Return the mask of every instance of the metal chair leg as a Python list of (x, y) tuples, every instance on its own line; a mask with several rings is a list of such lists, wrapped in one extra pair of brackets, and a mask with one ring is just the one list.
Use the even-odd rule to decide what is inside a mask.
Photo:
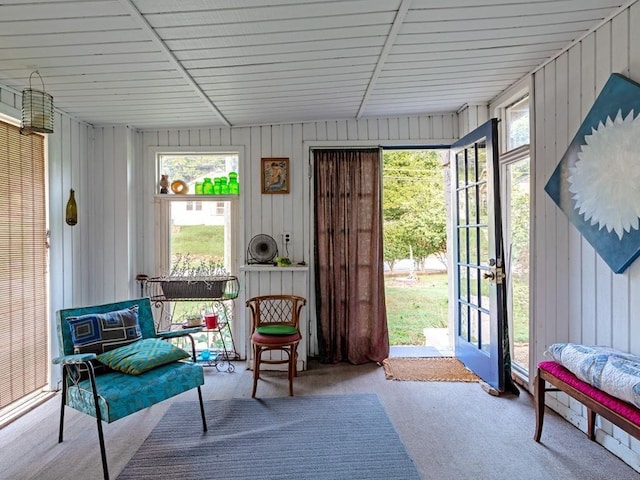
[(89, 363), (88, 366), (90, 373), (90, 380), (94, 401), (98, 433), (101, 455), (102, 464), (103, 470), (104, 480), (109, 480), (109, 475), (107, 462), (106, 451), (103, 433), (102, 425), (101, 412), (99, 403), (99, 399), (95, 382), (95, 374), (93, 370), (93, 365)]
[(67, 386), (67, 367), (63, 367), (62, 370), (63, 377), (62, 380), (62, 389), (61, 404), (60, 415), (59, 434), (58, 443), (62, 443), (63, 441), (64, 416), (64, 412), (66, 404)]
[(197, 387), (197, 388), (199, 400), (202, 419), (203, 426), (203, 430), (204, 432), (208, 431), (207, 426), (205, 414), (203, 402), (203, 399), (200, 386)]

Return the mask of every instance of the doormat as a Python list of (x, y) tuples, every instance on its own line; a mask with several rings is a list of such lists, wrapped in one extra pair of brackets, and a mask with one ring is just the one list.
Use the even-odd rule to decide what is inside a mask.
[(464, 364), (454, 357), (405, 358), (396, 357), (391, 357), (383, 360), (383, 365), (386, 379), (390, 380), (409, 381), (437, 381), (460, 382), (479, 382), (480, 378), (464, 366)]

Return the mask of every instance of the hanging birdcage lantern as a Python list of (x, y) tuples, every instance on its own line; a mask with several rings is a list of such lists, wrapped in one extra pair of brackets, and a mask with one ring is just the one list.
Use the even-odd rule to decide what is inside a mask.
[[(26, 134), (34, 132), (43, 133), (53, 133), (54, 117), (53, 97), (49, 94), (45, 92), (44, 81), (37, 70), (32, 72), (29, 78), (29, 88), (25, 88), (22, 92), (22, 123), (21, 132)], [(42, 90), (32, 89), (31, 82), (34, 74), (38, 75), (42, 84)]]

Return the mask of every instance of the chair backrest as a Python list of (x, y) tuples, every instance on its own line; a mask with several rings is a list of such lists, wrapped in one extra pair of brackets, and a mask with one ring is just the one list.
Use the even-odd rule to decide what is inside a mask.
[(57, 311), (57, 329), (60, 352), (61, 355), (69, 355), (74, 353), (74, 348), (69, 325), (66, 319), (89, 314), (100, 314), (123, 309), (138, 305), (138, 317), (142, 338), (156, 337), (156, 332), (150, 300), (146, 297), (93, 306), (81, 307), (64, 309)]
[(289, 325), (298, 328), (301, 309), (307, 303), (305, 298), (293, 295), (267, 295), (254, 297), (246, 301), (246, 306), (252, 311), (252, 331), (261, 326), (270, 325)]

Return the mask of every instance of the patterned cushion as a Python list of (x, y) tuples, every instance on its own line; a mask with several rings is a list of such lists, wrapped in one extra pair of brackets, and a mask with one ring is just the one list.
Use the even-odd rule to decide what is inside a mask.
[(159, 366), (190, 357), (190, 355), (184, 350), (175, 346), (168, 342), (155, 338), (146, 338), (125, 346), (114, 349), (97, 356), (97, 360), (114, 370), (133, 375), (138, 375)]
[(138, 304), (129, 308), (100, 314), (89, 314), (77, 317), (71, 317), (67, 319), (69, 325), (75, 353), (93, 353), (100, 354), (138, 340), (142, 337), (138, 319)]
[[(202, 365), (185, 362), (174, 362), (146, 372), (142, 377), (125, 374), (121, 372), (113, 371), (96, 377), (96, 381), (99, 398), (100, 418), (109, 423), (160, 402), (168, 398), (204, 384), (204, 375)], [(91, 386), (88, 380), (84, 380), (76, 385), (70, 384), (67, 391), (67, 404), (73, 408), (95, 417), (96, 413)]]
[(558, 343), (550, 346), (547, 352), (556, 362), (564, 367), (581, 380), (615, 397), (640, 407), (640, 357), (632, 354), (619, 351), (610, 347), (590, 346), (568, 343)]
[(599, 388), (605, 392), (615, 397), (640, 407), (640, 364), (621, 358), (609, 357), (602, 371)]

